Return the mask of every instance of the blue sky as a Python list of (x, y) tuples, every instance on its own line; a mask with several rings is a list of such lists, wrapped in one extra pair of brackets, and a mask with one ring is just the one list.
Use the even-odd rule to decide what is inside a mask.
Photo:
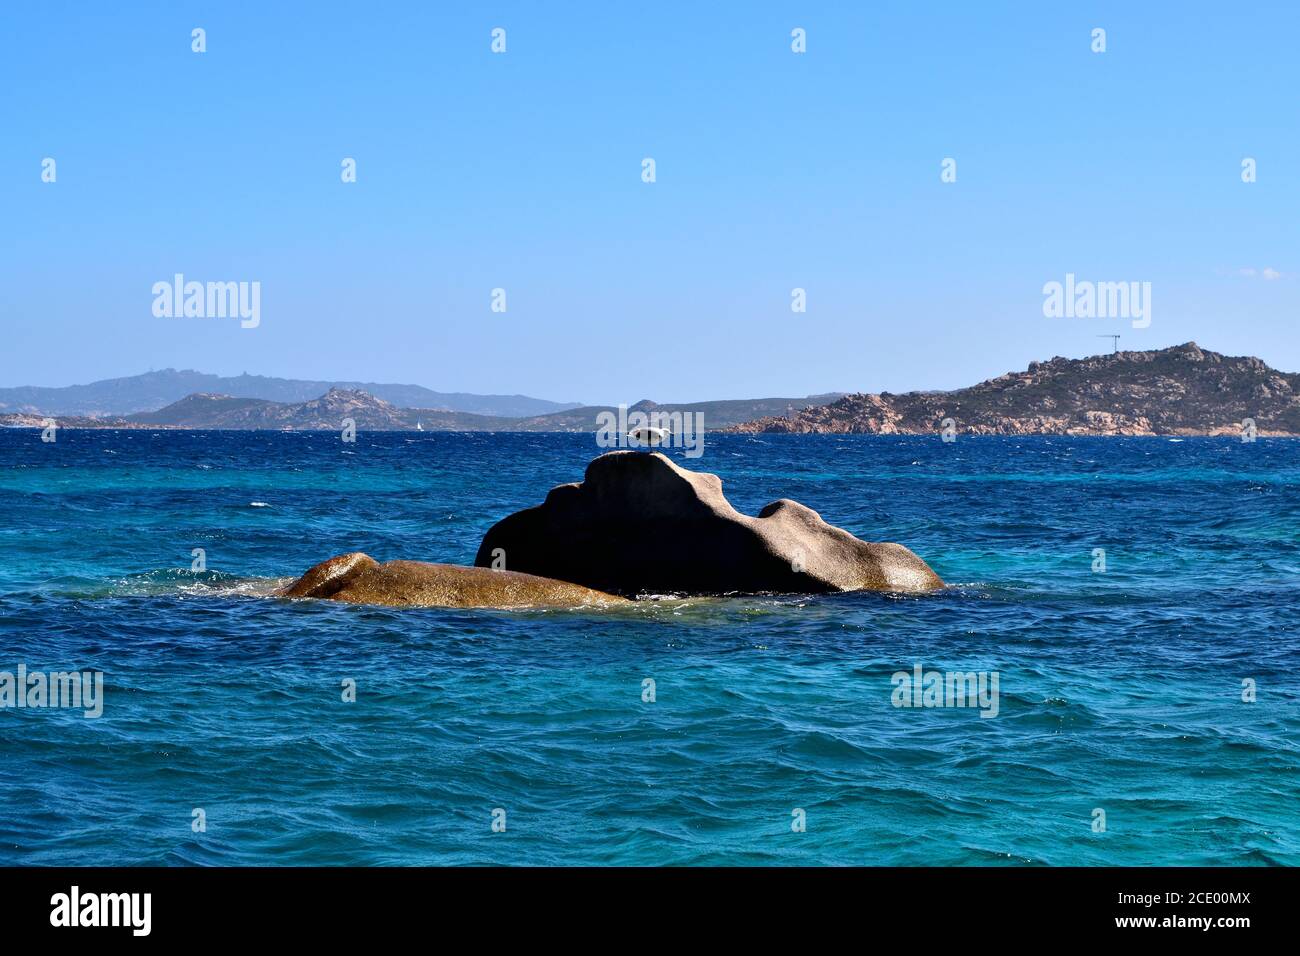
[[(443, 390), (521, 392), (564, 401), (665, 401), (962, 386), (1055, 355), (1080, 356), (1110, 349), (1098, 333), (1121, 332), (1121, 348), (1155, 348), (1186, 341), (1300, 372), (1300, 99), (1299, 15), (1294, 4), (1122, 3), (147, 3), (47, 3), (9, 6), (0, 43), (0, 324), (0, 385), (60, 385), (172, 366), (222, 373), (412, 382)], [(1044, 318), (1042, 286), (1069, 273), (1095, 281), (1151, 281), (1152, 321)], [(260, 281), (261, 323), (153, 316), (151, 286), (180, 272), (197, 281)], [(357, 183), (340, 182), (342, 158), (356, 158)], [(807, 30), (807, 53), (790, 52), (792, 28)], [(792, 288), (807, 289), (807, 313), (790, 311)], [(1242, 158), (1257, 159), (1258, 182), (1241, 182)], [(492, 28), (506, 29), (507, 53), (490, 52)], [(192, 28), (207, 30), (207, 53), (191, 52)], [(490, 311), (492, 288), (506, 289), (507, 313)], [(957, 160), (957, 182), (939, 181), (943, 158)], [(1107, 30), (1107, 52), (1090, 51), (1092, 28)], [(641, 182), (642, 158), (656, 160), (657, 182)], [(57, 182), (41, 182), (43, 158), (56, 159)]]

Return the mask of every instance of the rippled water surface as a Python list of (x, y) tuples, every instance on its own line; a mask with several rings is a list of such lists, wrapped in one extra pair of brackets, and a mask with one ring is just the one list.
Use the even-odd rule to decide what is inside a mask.
[[(337, 552), (467, 563), (493, 520), (541, 500), (551, 485), (577, 479), (596, 450), (590, 435), (361, 434), (351, 446), (332, 434), (63, 431), (52, 445), (31, 430), (0, 431), (0, 671), (102, 670), (105, 684), (102, 718), (67, 710), (0, 709), (0, 864), (760, 864), (1300, 864), (1300, 441), (1203, 439), (939, 439), (820, 436), (709, 436), (704, 457), (683, 465), (720, 474), (731, 502), (751, 515), (772, 499), (791, 496), (865, 539), (901, 541), (925, 558), (953, 587), (924, 599), (865, 594), (656, 601), (604, 613), (378, 609), (261, 597), (271, 584)], [(893, 707), (891, 674), (922, 668), (998, 673), (999, 709)], [(206, 550), (207, 571), (191, 572), (193, 548)], [(205, 811), (207, 832), (192, 832), (194, 809)], [(505, 810), (506, 832), (492, 832), (494, 809)], [(356, 702), (342, 701), (343, 681), (356, 681)], [(1095, 548), (1105, 549), (1106, 573), (1094, 572)], [(641, 700), (646, 678), (655, 681), (655, 702)]]

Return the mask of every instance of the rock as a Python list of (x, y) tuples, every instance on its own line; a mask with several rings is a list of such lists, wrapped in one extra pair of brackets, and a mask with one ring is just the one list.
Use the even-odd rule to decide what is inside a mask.
[(379, 562), (363, 552), (351, 552), (326, 560), (311, 568), (291, 585), (279, 592), (281, 596), (296, 598), (305, 597), (326, 598), (331, 597), (362, 573), (379, 567)]
[(308, 570), (300, 579), (276, 593), (280, 596), (325, 598), (344, 602), (399, 606), (478, 607), (502, 609), (596, 607), (627, 603), (625, 599), (567, 582), (522, 573), (413, 561), (396, 560), (381, 564), (362, 552), (353, 552), (329, 559)]
[(507, 568), (626, 595), (650, 592), (693, 594), (756, 593), (818, 593), (858, 590), (921, 592), (943, 587), (943, 581), (918, 557), (902, 545), (865, 542), (827, 523), (814, 511), (792, 500), (769, 503), (756, 518), (738, 513), (724, 497), (718, 476), (685, 470), (661, 454), (615, 450), (590, 462), (583, 482), (553, 487), (543, 504), (506, 517), (486, 532), (474, 564), (489, 567), (497, 553)]

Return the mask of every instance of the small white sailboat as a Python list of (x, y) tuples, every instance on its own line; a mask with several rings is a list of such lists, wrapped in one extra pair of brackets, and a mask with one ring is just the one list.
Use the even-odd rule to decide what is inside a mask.
[(422, 423), (421, 420), (417, 419), (417, 431), (423, 431)]

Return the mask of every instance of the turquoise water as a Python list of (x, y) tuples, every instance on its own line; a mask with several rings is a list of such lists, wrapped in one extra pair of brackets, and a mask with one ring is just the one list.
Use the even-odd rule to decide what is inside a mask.
[[(104, 672), (103, 717), (67, 710), (0, 709), (0, 864), (1300, 864), (1300, 441), (1203, 439), (936, 439), (844, 436), (709, 436), (704, 457), (683, 465), (720, 474), (731, 502), (751, 515), (773, 498), (794, 497), (861, 537), (908, 544), (953, 586), (938, 596), (837, 595), (655, 601), (606, 612), (513, 612), (375, 608), (263, 598), (271, 583), (336, 553), (362, 548), (374, 556), (468, 563), (490, 523), (580, 475), (597, 450), (590, 435), (361, 434), (352, 446), (329, 434), (65, 431), (49, 445), (33, 430), (0, 431), (0, 671), (90, 669)], [(891, 675), (917, 666), (999, 674), (998, 716), (972, 708), (895, 708)], [(207, 571), (191, 572), (192, 548), (206, 549)], [(1094, 572), (1094, 548), (1106, 549), (1106, 573)], [(356, 681), (356, 702), (342, 701), (342, 681)], [(1257, 700), (1242, 702), (1243, 679), (1255, 681)], [(205, 811), (206, 832), (192, 831), (194, 809)], [(1093, 832), (1093, 809), (1105, 811), (1106, 831)], [(505, 811), (505, 832), (492, 832), (496, 808)]]

